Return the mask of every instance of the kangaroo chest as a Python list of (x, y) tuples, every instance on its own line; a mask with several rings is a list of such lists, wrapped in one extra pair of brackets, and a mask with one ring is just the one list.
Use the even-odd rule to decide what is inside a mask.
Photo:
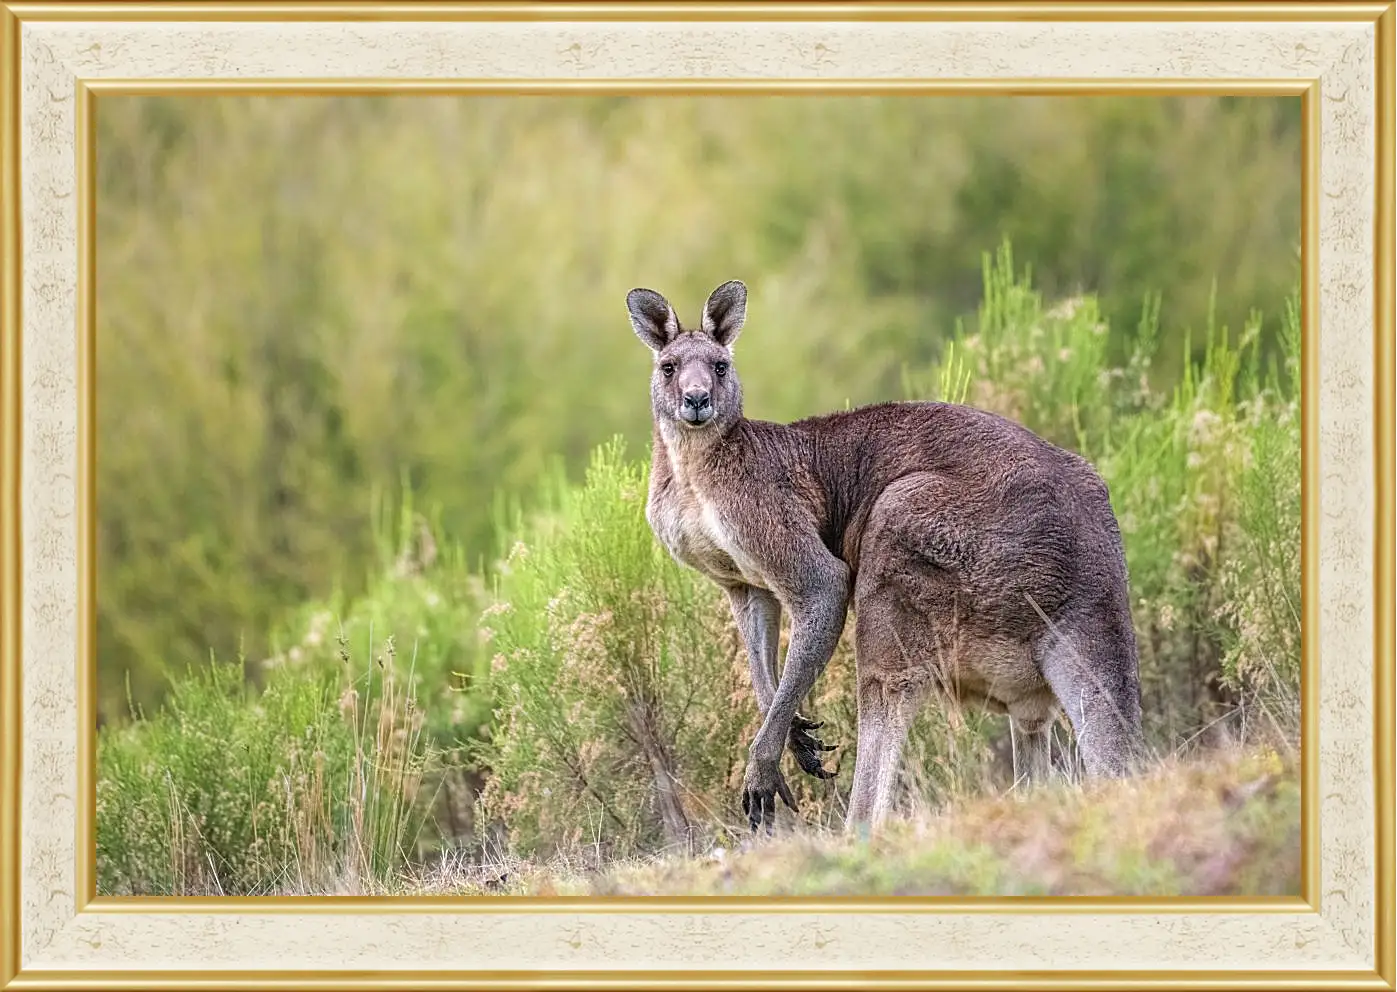
[(651, 494), (647, 509), (647, 516), (653, 531), (677, 561), (700, 572), (714, 581), (725, 583), (739, 582), (767, 589), (766, 579), (726, 519), (721, 507), (714, 501), (704, 496), (677, 471), (667, 484)]

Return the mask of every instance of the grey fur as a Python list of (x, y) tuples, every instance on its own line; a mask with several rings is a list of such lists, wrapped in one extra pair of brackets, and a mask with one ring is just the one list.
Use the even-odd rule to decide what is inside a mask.
[[(908, 725), (931, 692), (1011, 716), (1016, 765), (1036, 781), (1049, 772), (1050, 726), (1062, 708), (1073, 726), (1088, 775), (1126, 775), (1141, 752), (1138, 666), (1121, 538), (1105, 484), (1086, 461), (1003, 417), (959, 404), (885, 403), (784, 424), (747, 419), (731, 349), (745, 320), (746, 287), (732, 280), (709, 296), (698, 329), (685, 329), (664, 297), (650, 290), (635, 289), (626, 298), (633, 328), (655, 355), (652, 376), (653, 452), (647, 520), (674, 557), (726, 589), (748, 653), (762, 724), (750, 748), (742, 799), (753, 826), (773, 822), (777, 796), (796, 808), (778, 761), (788, 745), (806, 772), (828, 778), (819, 754), (828, 750), (797, 710), (837, 647), (850, 607), (855, 611), (859, 739), (848, 825), (888, 816)], [(781, 609), (791, 614), (792, 634), (784, 669), (775, 674)]]

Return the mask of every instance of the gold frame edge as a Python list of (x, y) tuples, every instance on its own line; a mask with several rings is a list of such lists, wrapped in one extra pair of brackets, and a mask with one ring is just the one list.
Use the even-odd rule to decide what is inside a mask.
[(1156, 0), (1152, 2), (1115, 2), (1104, 0), (1035, 3), (1022, 0), (941, 0), (937, 2), (878, 2), (874, 0), (846, 0), (831, 2), (650, 2), (575, 2), (571, 0), (458, 2), (390, 4), (373, 0), (321, 3), (266, 0), (195, 2), (169, 3), (20, 2), (10, 5), (23, 20), (104, 20), (118, 22), (162, 20), (191, 21), (603, 21), (685, 22), (724, 21), (1151, 21), (1375, 21), (1388, 6), (1383, 2), (1334, 2), (1330, 0)]
[[(1289, 20), (1376, 21), (1377, 30), (1377, 152), (1375, 237), (1375, 626), (1374, 641), (1376, 840), (1376, 968), (1375, 972), (1235, 973), (1204, 979), (1201, 972), (1161, 972), (1128, 978), (1135, 987), (1393, 988), (1394, 914), (1393, 856), (1393, 538), (1393, 350), (1393, 4), (1389, 3), (1073, 4), (772, 4), (770, 12), (723, 4), (419, 4), (403, 8), (364, 4), (61, 4), (0, 4), (0, 247), (0, 286), (0, 690), (0, 796), (18, 798), (21, 775), (21, 369), (21, 231), (19, 157), (19, 34), (22, 21), (102, 19), (114, 21), (307, 20), (810, 20)], [(252, 988), (292, 976), (284, 972), (159, 972), (110, 980), (91, 972), (19, 972), (19, 807), (0, 802), (0, 989)], [(95, 480), (88, 467), (95, 405), (92, 377), (95, 252), (84, 249), (92, 243), (92, 102), (97, 94), (168, 88), (138, 81), (106, 81), (78, 87), (80, 206), (79, 350), (90, 362), (79, 361), (79, 466), (79, 541), (89, 545), (94, 526)], [(480, 972), (467, 979), (440, 972), (321, 972), (292, 979), (299, 988), (382, 988), (387, 984), (429, 988), (738, 987), (754, 980), (747, 972), (673, 972), (643, 979), (616, 972)], [(1125, 976), (1119, 972), (848, 972), (789, 973), (759, 980), (764, 987), (843, 988), (874, 980), (888, 987), (1115, 987)], [(95, 898), (95, 873), (78, 866), (79, 911), (229, 912), (231, 900), (141, 900)], [(775, 912), (909, 911), (890, 899), (875, 905), (777, 903)], [(1176, 900), (1160, 905), (1138, 899), (1141, 912), (1213, 912), (1232, 900)], [(625, 903), (540, 905), (530, 899), (526, 912), (636, 911)], [(94, 661), (88, 620), (79, 630), (80, 702), (92, 693), (83, 658)], [(1026, 900), (977, 900), (976, 906), (940, 906), (961, 912), (1030, 910)], [(1040, 908), (1052, 912), (1110, 911), (1092, 899), (1055, 899)], [(1246, 911), (1296, 912), (1308, 908), (1301, 900), (1248, 902)], [(1302, 892), (1317, 906), (1317, 858), (1302, 866)], [(251, 898), (247, 909), (301, 912), (311, 907), (290, 896), (282, 906)], [(93, 560), (84, 573), (80, 555), (79, 603), (92, 602)], [(1308, 787), (1302, 800), (1302, 832), (1319, 814)], [(403, 897), (384, 897), (394, 911), (439, 911), (446, 906), (405, 905)], [(96, 798), (90, 761), (80, 776), (80, 796)], [(1306, 89), (1302, 80), (1268, 82), (1274, 95)], [(590, 82), (561, 79), (538, 82), (552, 92)], [(1304, 699), (1317, 727), (1317, 683)], [(1100, 82), (1082, 81), (1062, 88), (1105, 92)], [(1317, 344), (1317, 321), (1307, 324), (1306, 353)], [(1168, 81), (1148, 81), (1122, 90), (1167, 89)], [(1317, 217), (1303, 235), (1306, 252), (1317, 238)], [(80, 747), (95, 748), (95, 730), (80, 731)], [(320, 83), (329, 91), (348, 92), (360, 83)], [(343, 912), (368, 908), (361, 899), (344, 899)], [(79, 802), (79, 830), (91, 837), (92, 823), (83, 826), (85, 802)], [(1223, 81), (1206, 85), (1213, 92), (1237, 89)], [(1033, 92), (1052, 91), (1054, 83), (1032, 83)], [(830, 81), (809, 80), (800, 85), (827, 89)], [(955, 88), (932, 81), (922, 92)], [(1314, 413), (1312, 403), (1302, 417), (1305, 432)], [(424, 89), (450, 88), (436, 81), (424, 81)], [(764, 910), (738, 903), (733, 911)], [(520, 83), (495, 80), (502, 89)]]
[(22, 422), (20, 377), (21, 319), (21, 231), (19, 167), (20, 21), (12, 10), (0, 7), (0, 247), (0, 355), (0, 880), (0, 987), (8, 986), (20, 970), (20, 780), (22, 772), (21, 644), (20, 459)]
[(293, 988), (310, 992), (371, 992), (387, 988), (440, 992), (487, 989), (575, 990), (588, 989), (745, 990), (750, 989), (829, 990), (868, 989), (873, 982), (881, 989), (983, 990), (987, 992), (1016, 992), (1026, 986), (1046, 992), (1073, 992), (1077, 990), (1189, 990), (1244, 989), (1271, 992), (1317, 992), (1321, 990), (1386, 990), (1392, 987), (1372, 971), (1240, 971), (1218, 972), (1167, 970), (1136, 975), (1118, 970), (1058, 971), (1031, 970), (919, 972), (864, 969), (805, 971), (788, 971), (758, 978), (749, 970), (679, 970), (649, 973), (637, 971), (572, 970), (568, 971), (391, 972), (355, 971), (317, 971), (306, 975), (294, 972), (162, 971), (116, 977), (95, 971), (52, 971), (25, 973), (7, 987), (12, 992), (96, 992), (100, 990), (179, 990), (183, 992), (244, 992), (272, 988)]
[(1394, 77), (1397, 73), (1397, 54), (1394, 50), (1394, 5), (1389, 3), (1376, 24), (1376, 150), (1374, 240), (1375, 493), (1374, 652), (1374, 766), (1376, 821), (1375, 848), (1375, 962), (1377, 973), (1389, 988), (1394, 985), (1395, 900), (1394, 885), (1394, 805), (1394, 667), (1397, 663), (1397, 651), (1394, 647), (1394, 611), (1397, 607), (1397, 593), (1394, 589), (1394, 542), (1397, 538), (1397, 512), (1394, 508), (1394, 422), (1397, 418), (1394, 358), (1394, 285), (1397, 246), (1394, 242), (1394, 214), (1397, 210), (1394, 189), (1394, 115), (1397, 111)]

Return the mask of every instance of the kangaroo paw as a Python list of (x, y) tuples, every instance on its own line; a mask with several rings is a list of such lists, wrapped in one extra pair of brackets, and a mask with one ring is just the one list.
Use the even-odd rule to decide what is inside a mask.
[(820, 779), (831, 779), (837, 775), (837, 770), (831, 771), (824, 768), (822, 762), (824, 753), (836, 750), (834, 745), (827, 744), (809, 734), (808, 730), (817, 728), (822, 725), (797, 717), (793, 723), (789, 738), (789, 746), (800, 768), (807, 774)]
[(769, 834), (773, 830), (778, 796), (793, 811), (797, 809), (797, 803), (776, 763), (766, 762), (750, 762), (745, 776), (742, 797), (742, 807), (754, 832), (763, 825)]

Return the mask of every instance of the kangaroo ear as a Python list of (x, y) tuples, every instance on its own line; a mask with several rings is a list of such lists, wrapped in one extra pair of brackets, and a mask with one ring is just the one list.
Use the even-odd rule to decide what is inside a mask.
[(658, 352), (671, 342), (679, 332), (678, 320), (672, 308), (662, 295), (652, 290), (637, 287), (627, 294), (627, 307), (634, 332), (652, 350)]
[(733, 280), (723, 284), (713, 291), (705, 305), (702, 316), (702, 329), (719, 344), (729, 348), (738, 336), (744, 324), (747, 293), (745, 285), (741, 281)]

